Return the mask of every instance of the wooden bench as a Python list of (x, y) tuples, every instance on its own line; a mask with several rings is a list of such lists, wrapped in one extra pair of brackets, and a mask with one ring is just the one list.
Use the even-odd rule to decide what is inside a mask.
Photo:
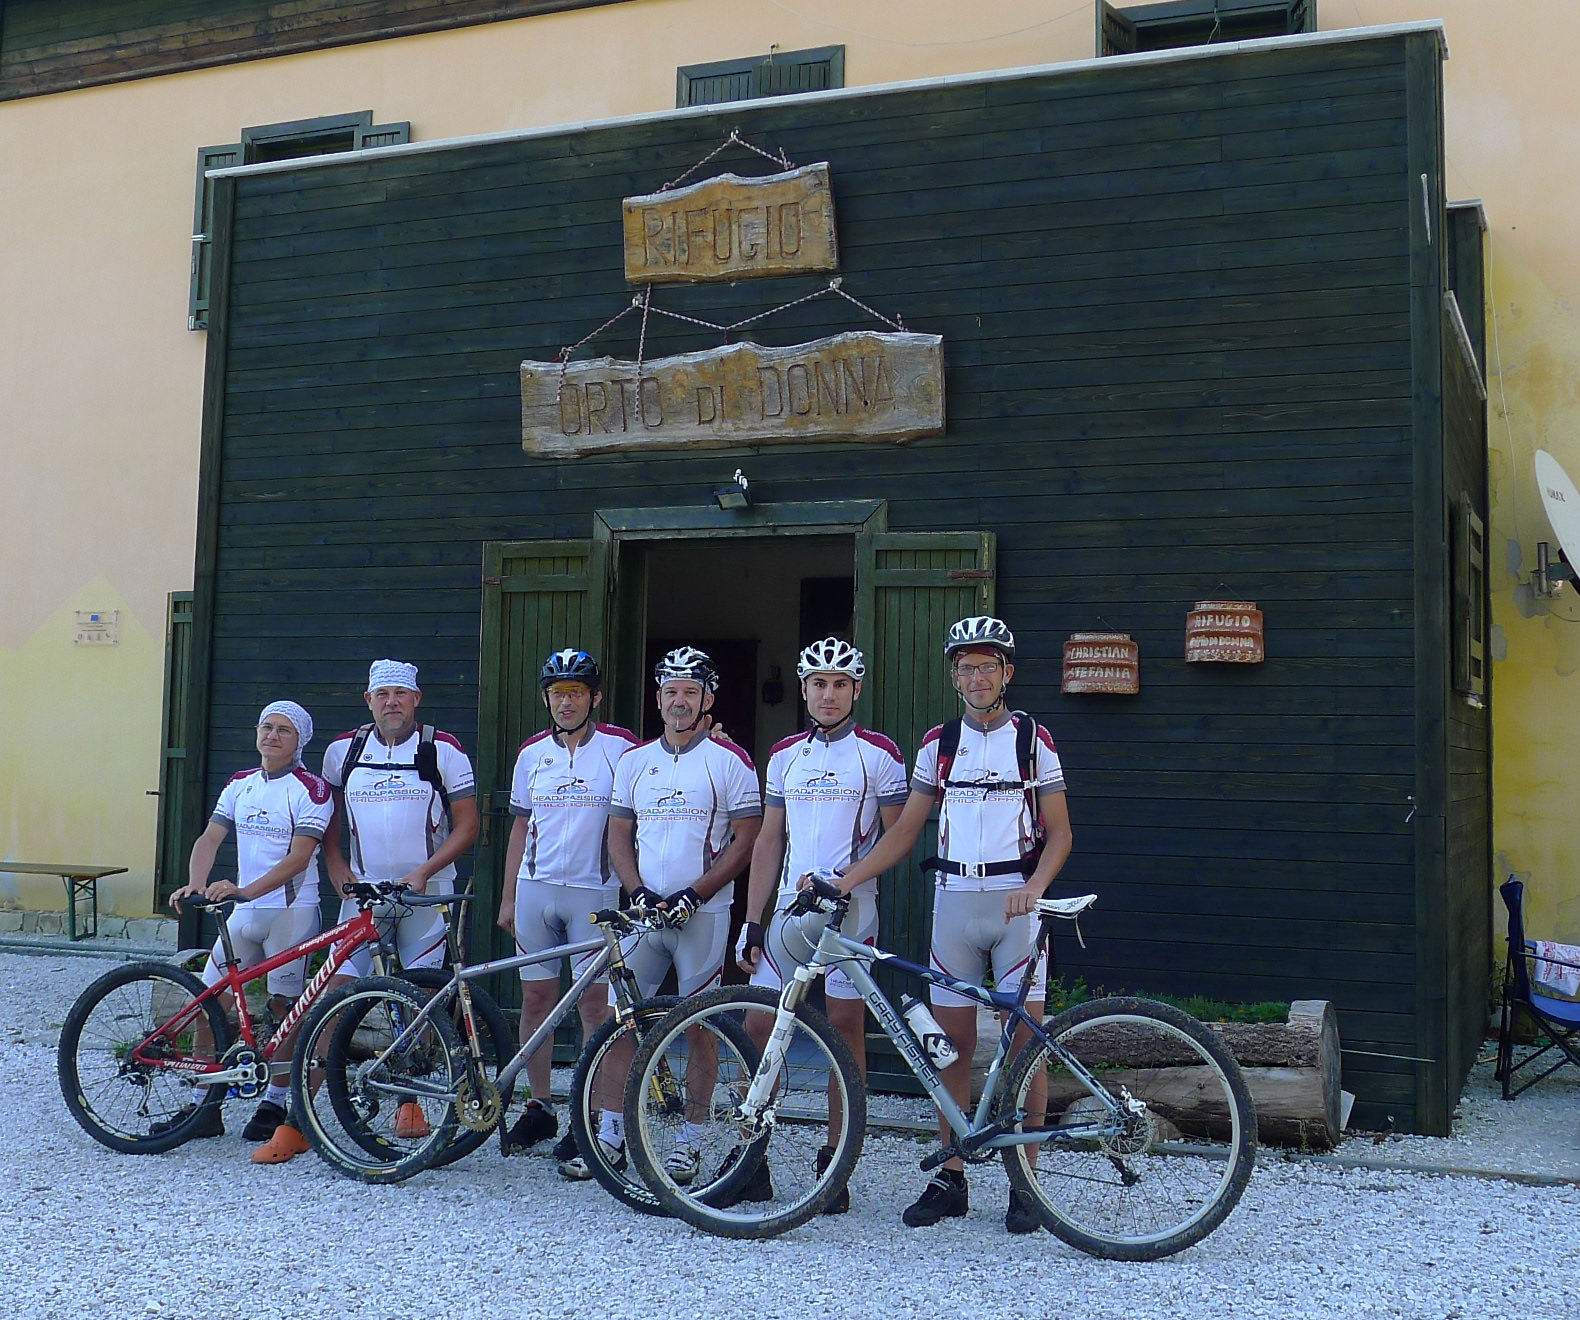
[[(59, 875), (65, 886), (66, 891), (69, 938), (74, 941), (98, 935), (97, 881), (105, 877), (126, 872), (128, 868), (123, 867), (7, 861), (0, 861), (0, 872), (18, 874)], [(84, 896), (89, 897), (91, 909), (91, 929), (84, 925), (79, 931), (78, 912), (78, 900)]]

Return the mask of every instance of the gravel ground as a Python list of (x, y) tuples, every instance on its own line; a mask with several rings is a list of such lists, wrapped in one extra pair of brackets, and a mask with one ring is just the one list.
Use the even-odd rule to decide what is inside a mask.
[[(1580, 1188), (1292, 1161), (1266, 1154), (1237, 1212), (1203, 1244), (1162, 1262), (1135, 1266), (1092, 1260), (1045, 1235), (1011, 1239), (1001, 1227), (1007, 1184), (999, 1167), (973, 1169), (971, 1216), (919, 1232), (901, 1227), (897, 1212), (919, 1186), (922, 1144), (896, 1136), (873, 1136), (852, 1183), (855, 1209), (767, 1242), (729, 1242), (623, 1209), (593, 1184), (566, 1184), (546, 1158), (499, 1160), (495, 1144), (456, 1165), (389, 1188), (346, 1181), (310, 1155), (276, 1167), (252, 1167), (239, 1136), (193, 1143), (160, 1157), (119, 1156), (88, 1138), (64, 1111), (55, 1078), (55, 1035), (72, 997), (107, 965), (67, 955), (0, 955), (0, 1234), (0, 1284), (14, 1316), (152, 1316), (457, 1320), (488, 1315), (560, 1317), (749, 1316), (1023, 1317), (1055, 1313), (1140, 1320), (1151, 1317), (1392, 1318), (1415, 1320), (1495, 1314), (1570, 1315), (1580, 1310), (1575, 1251), (1580, 1238)], [(1436, 1144), (1420, 1137), (1346, 1143), (1343, 1151), (1420, 1162), (1438, 1150), (1454, 1168), (1481, 1165), (1498, 1141), (1478, 1097), (1469, 1096), (1463, 1133)], [(1572, 1134), (1580, 1127), (1580, 1091), (1551, 1080), (1508, 1110), (1541, 1100)], [(232, 1102), (226, 1120), (238, 1130), (250, 1106)]]

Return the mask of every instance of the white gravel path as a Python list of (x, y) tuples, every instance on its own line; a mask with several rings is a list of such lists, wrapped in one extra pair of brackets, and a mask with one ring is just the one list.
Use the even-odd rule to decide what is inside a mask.
[[(68, 956), (0, 954), (0, 1275), (7, 1313), (21, 1317), (343, 1317), (347, 1320), (448, 1320), (490, 1315), (548, 1317), (984, 1317), (1200, 1318), (1474, 1320), (1490, 1315), (1562, 1316), (1580, 1313), (1580, 1189), (1264, 1159), (1235, 1215), (1203, 1244), (1161, 1263), (1130, 1265), (1091, 1260), (1046, 1235), (1011, 1239), (1001, 1226), (1007, 1183), (998, 1167), (972, 1170), (973, 1213), (925, 1232), (904, 1229), (897, 1211), (916, 1191), (921, 1144), (892, 1136), (872, 1137), (852, 1185), (856, 1209), (767, 1242), (729, 1242), (623, 1209), (594, 1186), (564, 1183), (547, 1158), (500, 1160), (494, 1144), (457, 1165), (393, 1187), (370, 1188), (343, 1179), (310, 1155), (280, 1167), (252, 1167), (240, 1137), (195, 1142), (161, 1157), (120, 1156), (91, 1141), (66, 1114), (55, 1079), (55, 1035), (71, 998), (107, 964)], [(232, 1102), (226, 1120), (238, 1130), (249, 1106)], [(1568, 1106), (1566, 1121), (1580, 1126), (1580, 1105)]]

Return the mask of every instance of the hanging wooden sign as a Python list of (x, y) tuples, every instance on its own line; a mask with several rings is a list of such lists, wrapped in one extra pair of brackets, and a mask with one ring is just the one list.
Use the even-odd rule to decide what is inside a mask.
[(1261, 663), (1265, 658), (1263, 615), (1253, 601), (1201, 601), (1187, 614), (1186, 662)]
[(523, 449), (536, 457), (578, 457), (587, 453), (660, 448), (707, 448), (753, 443), (868, 440), (895, 442), (941, 433), (944, 427), (941, 336), (909, 333), (853, 332), (781, 349), (743, 343), (641, 363), (604, 358), (572, 363), (526, 361), (521, 366)]
[(1129, 634), (1114, 632), (1073, 633), (1064, 645), (1061, 692), (1075, 694), (1107, 694), (1126, 695), (1139, 693), (1139, 647)]
[(687, 188), (624, 198), (623, 213), (625, 278), (632, 284), (711, 281), (837, 270), (838, 261), (830, 167), (824, 162), (754, 179), (726, 173)]

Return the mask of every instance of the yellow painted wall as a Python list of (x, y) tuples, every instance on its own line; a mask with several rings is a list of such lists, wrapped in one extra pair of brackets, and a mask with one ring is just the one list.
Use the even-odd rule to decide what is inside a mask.
[[(133, 915), (150, 908), (158, 748), (165, 593), (191, 585), (204, 336), (184, 328), (196, 148), (236, 140), (241, 127), (369, 108), (377, 121), (410, 119), (415, 140), (429, 140), (665, 109), (673, 104), (676, 66), (780, 50), (844, 43), (848, 86), (1089, 58), (1095, 31), (1091, 4), (1006, 0), (985, 8), (947, 0), (765, 0), (639, 0), (622, 4), (0, 104), (0, 454), (0, 704), (13, 753), (0, 770), (6, 857), (129, 865), (130, 875), (105, 887), (109, 908)], [(1580, 212), (1573, 52), (1580, 47), (1580, 3), (1547, 0), (1317, 0), (1323, 30), (1442, 18), (1452, 53), (1446, 69), (1450, 197), (1484, 199), (1490, 226), (1492, 542), (1496, 845), (1500, 866), (1527, 875), (1536, 927), (1580, 942), (1580, 875), (1575, 874), (1569, 761), (1580, 731), (1580, 601), (1534, 602), (1525, 587), (1543, 525), (1530, 472), (1530, 452), (1545, 445), (1579, 478), (1580, 269), (1571, 217)], [(122, 609), (122, 641), (118, 648), (73, 648), (65, 623), (77, 608)], [(11, 888), (0, 868), (0, 904), (53, 905), (52, 881)]]

